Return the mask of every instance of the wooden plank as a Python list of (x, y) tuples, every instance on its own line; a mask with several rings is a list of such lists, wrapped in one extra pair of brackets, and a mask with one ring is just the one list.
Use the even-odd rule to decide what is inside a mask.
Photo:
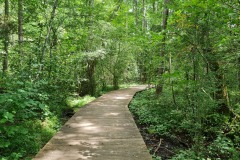
[(136, 92), (140, 91), (146, 88), (146, 86), (139, 86), (110, 92), (102, 96), (80, 109), (61, 129), (40, 151), (33, 160), (150, 160), (152, 159), (143, 140), (127, 106)]

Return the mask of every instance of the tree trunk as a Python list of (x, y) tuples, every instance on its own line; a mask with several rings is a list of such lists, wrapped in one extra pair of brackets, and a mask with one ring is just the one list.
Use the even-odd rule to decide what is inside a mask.
[(113, 89), (115, 90), (119, 89), (119, 85), (118, 81), (119, 79), (118, 75), (114, 73), (113, 78)]
[(167, 26), (168, 18), (169, 14), (169, 10), (168, 6), (169, 0), (164, 0), (164, 5), (163, 16), (163, 20), (162, 24), (163, 30), (166, 30)]
[[(171, 89), (172, 95), (173, 103), (177, 108), (178, 111), (178, 106), (177, 106), (175, 94), (174, 89), (174, 82), (170, 76), (169, 79), (169, 84), (171, 85)], [(172, 70), (172, 56), (173, 55), (169, 54), (169, 74), (171, 74)]]
[(192, 47), (191, 51), (192, 55), (192, 59), (193, 71), (193, 81), (197, 81), (198, 79), (198, 65), (197, 64), (199, 60), (197, 56), (197, 53), (195, 45), (194, 47)]
[[(94, 73), (95, 73), (95, 69), (97, 62), (97, 58), (89, 59), (87, 58), (89, 58), (86, 54), (86, 63), (84, 60), (82, 64), (87, 66), (85, 70), (84, 68), (84, 73), (85, 77), (87, 80), (81, 82), (81, 84), (79, 90), (79, 94), (80, 96), (84, 96), (88, 94), (95, 96), (96, 92), (96, 83)], [(87, 16), (85, 18), (85, 24), (88, 28), (89, 35), (88, 36), (89, 45), (86, 45), (85, 51), (88, 52), (92, 51), (91, 41), (95, 38), (94, 37), (93, 28), (90, 26), (93, 26), (93, 14), (94, 0), (87, 0), (86, 3), (86, 7), (89, 8), (89, 12)]]
[[(167, 25), (169, 14), (169, 10), (168, 6), (169, 0), (164, 0), (164, 7), (163, 14), (162, 27), (163, 33), (162, 46), (161, 44), (162, 48), (162, 49), (160, 53), (160, 57), (164, 57), (166, 53), (166, 33)], [(162, 81), (161, 77), (165, 70), (164, 62), (162, 61), (159, 68), (158, 72), (159, 78), (160, 76), (160, 81)], [(163, 82), (158, 82), (158, 84), (156, 86), (156, 94), (158, 95), (162, 92), (163, 88)]]
[[(52, 33), (53, 24), (55, 17), (56, 11), (58, 4), (58, 0), (55, 0), (53, 5), (51, 15), (48, 26), (46, 27), (48, 27), (47, 31), (47, 35), (46, 35), (44, 43), (42, 47), (42, 52), (40, 56), (40, 61), (39, 59), (40, 64), (43, 64), (43, 61), (47, 47), (47, 46), (49, 42), (51, 31)], [(41, 72), (42, 68), (41, 66), (39, 70), (40, 70)]]
[(134, 0), (134, 5), (133, 9), (134, 7), (135, 17), (135, 22), (136, 30), (138, 30), (138, 22), (139, 24), (138, 20), (139, 22), (138, 17), (138, 0)]
[(53, 64), (54, 60), (53, 53), (52, 53), (55, 48), (56, 48), (57, 44), (58, 37), (57, 36), (57, 29), (55, 28), (53, 28), (53, 32), (51, 41), (52, 40), (50, 47), (49, 54), (49, 61), (48, 76), (49, 80), (52, 76), (52, 71), (54, 67), (53, 68), (54, 64), (54, 62)]
[(23, 51), (22, 51), (23, 35), (23, 0), (18, 0), (18, 42), (19, 46), (18, 50), (19, 54), (22, 54)]
[(238, 82), (238, 90), (240, 90), (240, 56), (237, 60), (238, 68), (237, 78)]
[(156, 2), (154, 0), (152, 3), (153, 12), (155, 13), (156, 11)]
[[(215, 82), (214, 82), (216, 89), (213, 98), (218, 102), (219, 106), (218, 112), (222, 114), (226, 114), (228, 115), (230, 114), (230, 110), (228, 104), (229, 100), (227, 92), (227, 88), (224, 83), (224, 75), (220, 68), (219, 56), (218, 58), (217, 55), (217, 54), (213, 52), (213, 51), (209, 34), (210, 34), (209, 24), (207, 23), (202, 29), (202, 35), (201, 39), (203, 54), (206, 55), (208, 65), (210, 70), (214, 75)], [(207, 18), (207, 13), (205, 15)]]
[(220, 71), (220, 67), (219, 62), (215, 61), (210, 61), (210, 70), (214, 73), (216, 81), (215, 84), (216, 90), (214, 94), (214, 98), (218, 101), (219, 105), (219, 109), (218, 111), (223, 114), (229, 114), (230, 112), (228, 104), (229, 100), (228, 99), (227, 88), (225, 84), (224, 83), (224, 76), (222, 72)]
[(112, 13), (109, 18), (109, 21), (113, 21), (111, 20), (116, 16), (116, 12), (118, 12), (123, 2), (123, 0), (118, 0), (118, 4)]
[(143, 13), (142, 26), (142, 31), (144, 31), (145, 32), (147, 28), (147, 24), (146, 15), (147, 10), (146, 12), (146, 7), (145, 0), (142, 0), (143, 6)]
[(96, 92), (96, 83), (94, 75), (95, 69), (97, 62), (96, 60), (89, 60), (87, 61), (87, 65), (86, 72), (85, 70), (87, 80), (81, 82), (80, 88), (79, 91), (79, 95), (82, 96), (88, 95), (95, 96)]
[(89, 82), (88, 86), (89, 90), (89, 94), (92, 96), (94, 96), (96, 92), (96, 83), (94, 75), (96, 64), (96, 60), (92, 60), (88, 62), (87, 73), (88, 78)]
[(5, 0), (5, 9), (4, 24), (5, 28), (4, 29), (4, 47), (3, 62), (2, 66), (3, 68), (3, 75), (5, 75), (5, 74), (8, 69), (8, 55), (9, 39), (9, 27), (8, 25), (9, 21), (8, 23), (9, 19), (9, 1), (7, 0)]

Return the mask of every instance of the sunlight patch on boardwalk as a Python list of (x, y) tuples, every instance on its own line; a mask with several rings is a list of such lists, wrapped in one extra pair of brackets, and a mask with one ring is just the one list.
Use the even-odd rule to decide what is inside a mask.
[(129, 110), (128, 109), (128, 105), (132, 98), (136, 92), (145, 89), (144, 85), (139, 87), (134, 87), (111, 92), (100, 97), (79, 110), (44, 147), (36, 156), (33, 160), (150, 160), (152, 159), (149, 153)]

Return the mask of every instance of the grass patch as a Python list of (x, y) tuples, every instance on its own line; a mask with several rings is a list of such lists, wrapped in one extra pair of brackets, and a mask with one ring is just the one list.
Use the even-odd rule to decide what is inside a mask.
[(68, 97), (66, 101), (67, 105), (72, 109), (75, 111), (73, 112), (77, 112), (78, 109), (90, 102), (96, 99), (95, 97), (92, 97), (88, 95), (83, 97), (77, 97), (79, 96), (75, 97), (71, 96), (73, 97)]

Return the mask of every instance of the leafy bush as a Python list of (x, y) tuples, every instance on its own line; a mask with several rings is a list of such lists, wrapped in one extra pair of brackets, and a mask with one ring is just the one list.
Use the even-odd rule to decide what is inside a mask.
[(5, 90), (0, 96), (0, 160), (7, 160), (30, 159), (39, 151), (60, 128), (67, 118), (63, 116), (64, 111), (68, 109), (73, 109), (75, 110), (81, 106), (93, 100), (95, 97), (86, 96), (82, 98), (76, 97), (69, 97), (66, 102), (66, 98), (70, 91), (66, 91), (59, 94), (61, 87), (55, 85), (55, 84), (45, 80), (35, 81), (37, 82), (27, 81), (22, 82), (20, 81), (10, 81), (7, 83), (5, 83)]
[(234, 144), (230, 139), (222, 135), (219, 135), (209, 147), (208, 145), (208, 151), (209, 155), (213, 158), (224, 159), (232, 159), (234, 160), (239, 158), (240, 156), (240, 152), (235, 149)]
[[(48, 135), (52, 135), (53, 132), (47, 134), (43, 131), (42, 124), (47, 118), (51, 117), (51, 114), (49, 110), (49, 107), (46, 102), (49, 98), (49, 95), (47, 93), (40, 90), (40, 84), (36, 83), (26, 82), (21, 82), (17, 81), (16, 83), (12, 82), (7, 84), (8, 88), (4, 93), (0, 94), (0, 138), (0, 158), (14, 159), (18, 159), (27, 155), (35, 154), (38, 151), (42, 144), (42, 139), (41, 137), (43, 134)], [(52, 136), (45, 136), (49, 138)]]
[(183, 151), (180, 151), (178, 154), (171, 158), (171, 160), (203, 160), (201, 158), (197, 156), (195, 152), (191, 150), (187, 150)]
[(197, 100), (201, 99), (202, 104), (193, 104), (189, 106), (187, 104), (189, 103), (184, 94), (180, 92), (176, 96), (178, 97), (178, 101), (186, 103), (178, 103), (177, 106), (172, 103), (171, 94), (167, 90), (159, 97), (155, 96), (154, 90), (147, 90), (136, 95), (129, 107), (132, 112), (137, 118), (138, 123), (145, 125), (149, 134), (152, 134), (168, 138), (181, 143), (186, 147), (180, 148), (175, 148), (174, 153), (176, 154), (172, 158), (173, 160), (212, 159), (229, 159), (236, 160), (240, 158), (239, 147), (240, 142), (239, 133), (239, 122), (237, 118), (230, 122), (226, 115), (218, 113), (216, 110), (216, 104), (211, 99), (207, 101), (205, 95), (201, 95)]

